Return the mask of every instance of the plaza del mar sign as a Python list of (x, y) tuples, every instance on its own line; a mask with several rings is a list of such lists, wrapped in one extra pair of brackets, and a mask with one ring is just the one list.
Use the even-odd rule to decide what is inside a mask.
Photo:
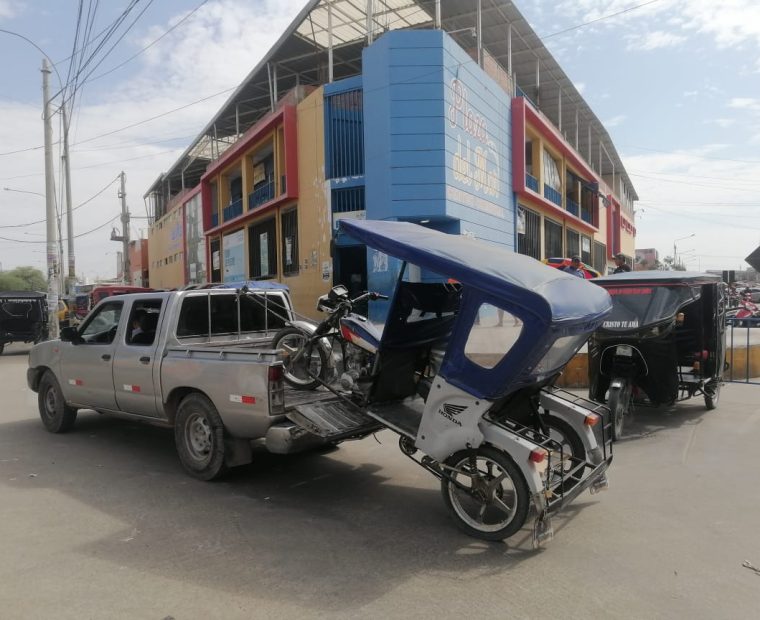
[[(450, 129), (455, 131), (456, 145), (452, 161), (453, 179), (470, 191), (455, 191), (459, 201), (479, 210), (503, 217), (503, 209), (491, 200), (500, 198), (501, 180), (501, 171), (500, 158), (497, 146), (488, 130), (488, 119), (470, 106), (468, 90), (459, 79), (453, 78), (450, 84), (452, 99), (448, 109), (448, 121)], [(464, 194), (470, 193), (469, 197)]]

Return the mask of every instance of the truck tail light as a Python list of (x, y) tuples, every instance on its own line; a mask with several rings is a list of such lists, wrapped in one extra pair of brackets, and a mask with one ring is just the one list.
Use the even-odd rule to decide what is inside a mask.
[(284, 369), (281, 363), (269, 367), (268, 372), (268, 378), (269, 410), (271, 415), (278, 415), (283, 414), (285, 409), (284, 384)]

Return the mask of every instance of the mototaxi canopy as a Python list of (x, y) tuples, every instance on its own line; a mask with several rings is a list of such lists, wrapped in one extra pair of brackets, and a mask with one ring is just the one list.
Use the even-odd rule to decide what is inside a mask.
[[(396, 221), (341, 220), (341, 229), (355, 239), (382, 252), (462, 284), (462, 299), (457, 319), (440, 371), (449, 382), (477, 396), (491, 398), (502, 396), (523, 384), (533, 383), (561, 367), (610, 311), (611, 303), (606, 291), (586, 281), (495, 244), (458, 235), (447, 234), (412, 223)], [(467, 341), (482, 304), (490, 304), (510, 312), (522, 320), (523, 325), (519, 338), (499, 362), (489, 368), (478, 365), (464, 354)], [(552, 346), (564, 337), (573, 337), (572, 349), (563, 354), (551, 354)]]

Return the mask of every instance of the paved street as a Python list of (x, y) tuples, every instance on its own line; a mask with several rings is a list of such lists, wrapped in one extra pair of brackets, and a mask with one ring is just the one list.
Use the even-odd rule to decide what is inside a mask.
[(531, 552), (527, 531), (504, 544), (484, 544), (460, 534), (448, 519), (435, 480), (400, 454), (390, 433), (347, 444), (328, 454), (280, 457), (264, 454), (220, 483), (198, 483), (183, 474), (175, 453), (171, 431), (83, 412), (72, 434), (55, 436), (44, 431), (37, 414), (36, 396), (25, 387), (26, 347), (13, 344), (0, 359), (2, 402), (0, 411), (0, 618), (57, 618), (219, 619), (305, 617), (342, 618), (705, 618), (757, 618), (760, 601), (760, 575), (741, 566), (745, 559), (760, 568), (759, 495), (757, 489), (760, 386), (728, 385), (717, 411), (706, 413), (700, 398), (669, 411), (640, 413), (631, 427), (631, 437), (617, 445), (608, 493), (581, 496), (555, 524), (556, 537), (543, 551)]

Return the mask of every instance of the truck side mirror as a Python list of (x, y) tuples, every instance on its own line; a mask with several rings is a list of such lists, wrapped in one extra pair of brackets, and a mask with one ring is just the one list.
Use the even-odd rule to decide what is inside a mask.
[(60, 336), (60, 340), (64, 342), (70, 342), (73, 344), (77, 344), (82, 341), (78, 333), (77, 329), (74, 327), (65, 327), (61, 329)]

